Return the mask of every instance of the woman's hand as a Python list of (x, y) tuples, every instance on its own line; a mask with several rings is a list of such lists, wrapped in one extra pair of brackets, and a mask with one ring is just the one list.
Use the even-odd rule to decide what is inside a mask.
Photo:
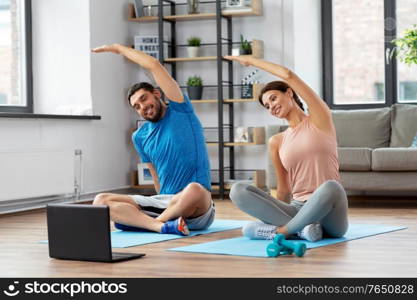
[(225, 59), (233, 61), (236, 61), (247, 67), (252, 65), (251, 60), (250, 62), (250, 57), (246, 56), (224, 56)]
[(119, 45), (117, 44), (113, 44), (111, 45), (105, 45), (91, 49), (92, 52), (97, 53), (112, 52), (110, 53), (120, 54), (119, 47)]

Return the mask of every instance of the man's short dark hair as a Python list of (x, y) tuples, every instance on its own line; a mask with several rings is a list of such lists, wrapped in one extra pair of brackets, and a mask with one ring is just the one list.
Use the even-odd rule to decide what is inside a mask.
[(152, 93), (153, 93), (155, 88), (154, 87), (153, 85), (147, 82), (141, 82), (133, 85), (129, 90), (127, 95), (127, 99), (130, 105), (130, 99), (138, 90), (143, 89)]

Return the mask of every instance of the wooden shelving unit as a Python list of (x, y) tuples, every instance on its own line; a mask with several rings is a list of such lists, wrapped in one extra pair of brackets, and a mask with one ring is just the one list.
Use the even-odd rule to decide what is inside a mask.
[[(222, 10), (222, 16), (238, 17), (257, 16), (261, 16), (263, 12), (262, 1), (260, 0), (252, 0), (252, 4), (251, 11), (232, 11)], [(201, 13), (199, 14), (193, 14), (173, 15), (163, 16), (164, 20), (171, 21), (188, 21), (199, 20), (216, 19), (217, 16), (216, 13)], [(128, 20), (134, 22), (158, 22), (158, 16), (139, 17), (139, 18), (136, 17), (133, 3), (128, 3)]]
[[(226, 147), (243, 146), (248, 146), (259, 145), (263, 145), (261, 144), (246, 142), (232, 142), (234, 143), (229, 142), (225, 142), (224, 145)], [(218, 146), (219, 143), (210, 142), (206, 144), (209, 146)]]
[[(236, 17), (258, 16), (262, 16), (262, 0), (252, 0), (252, 5), (250, 10), (222, 10), (222, 0), (217, 0), (204, 3), (215, 7), (215, 13), (205, 13), (189, 15), (185, 14), (176, 14), (176, 7), (182, 5), (186, 5), (186, 3), (176, 3), (175, 1), (161, 0), (157, 0), (157, 4), (158, 16), (144, 17), (136, 18), (133, 4), (129, 4), (128, 9), (128, 20), (132, 22), (147, 23), (152, 22), (157, 23), (157, 27), (159, 39), (159, 59), (161, 63), (169, 64), (172, 77), (177, 79), (177, 64), (188, 62), (213, 61), (213, 68), (215, 65), (217, 72), (217, 95), (216, 99), (205, 99), (192, 101), (193, 104), (200, 104), (205, 103), (217, 105), (218, 119), (218, 128), (223, 128), (225, 123), (223, 117), (224, 109), (228, 110), (229, 120), (228, 124), (231, 128), (228, 134), (227, 141), (234, 141), (234, 103), (252, 103), (257, 101), (261, 85), (254, 85), (253, 99), (239, 99), (234, 96), (234, 92), (233, 61), (224, 60), (224, 55), (231, 55), (233, 44), (239, 43), (233, 41), (232, 19)], [(176, 22), (188, 21), (211, 20), (215, 20), (216, 32), (216, 42), (207, 45), (216, 45), (216, 55), (192, 58), (186, 57), (177, 57), (177, 47), (183, 47), (187, 45), (178, 45), (176, 38)], [(227, 176), (231, 181), (235, 180), (235, 161), (234, 148), (240, 146), (249, 146), (265, 144), (265, 134), (258, 134), (256, 138), (254, 133), (253, 142), (243, 143), (225, 142), (223, 130), (218, 130), (218, 142), (214, 143), (207, 143), (208, 146), (218, 146), (218, 170), (220, 170), (218, 174), (219, 184), (217, 188), (220, 198), (223, 198), (224, 191), (231, 187), (223, 180)], [(251, 41), (252, 53), (250, 56), (257, 58), (262, 58), (264, 54), (264, 48), (263, 41), (255, 39)], [(168, 58), (164, 58), (164, 43), (169, 43), (169, 51)], [(170, 28), (171, 37), (169, 41), (164, 40), (166, 27)], [(229, 157), (228, 167), (225, 167), (225, 149), (228, 150)], [(228, 70), (228, 76), (223, 75), (223, 67), (225, 63)], [(228, 30), (222, 29), (222, 24), (225, 20)], [(145, 186), (140, 186), (135, 183), (132, 187), (145, 188)], [(223, 87), (228, 92), (225, 98)], [(258, 179), (256, 185), (262, 185)], [(163, 14), (169, 10), (168, 16)], [(255, 178), (263, 177), (258, 174)], [(225, 87), (224, 82), (228, 83)], [(212, 188), (216, 189), (215, 184)]]
[[(237, 99), (239, 98), (233, 99), (224, 99), (223, 102), (226, 103), (245, 103), (258, 102), (258, 97), (259, 99), (260, 92), (264, 86), (264, 84), (254, 84), (253, 86), (253, 90), (252, 95), (253, 93), (253, 98), (249, 99)], [(203, 99), (201, 100), (191, 100), (191, 102), (196, 104), (205, 103), (218, 103), (218, 99)]]
[[(167, 63), (178, 62), (182, 62), (203, 61), (213, 61), (217, 60), (217, 56), (203, 56), (201, 57), (194, 57), (192, 58), (186, 57), (167, 58), (163, 61)], [(242, 56), (258, 58), (262, 58), (264, 50), (263, 41), (254, 39), (251, 43), (252, 49), (252, 54), (250, 55), (242, 55)]]
[[(266, 171), (264, 170), (252, 170), (253, 174), (253, 182), (252, 184), (257, 187), (262, 189), (266, 187)], [(224, 188), (226, 190), (230, 190), (233, 184), (233, 183), (225, 181)], [(215, 184), (214, 184), (211, 186), (213, 190), (219, 190), (219, 185)]]
[[(257, 100), (253, 99), (226, 99), (222, 101), (226, 103), (244, 103), (257, 102)], [(195, 104), (204, 103), (216, 103), (219, 101), (216, 99), (203, 99), (201, 100), (191, 100), (192, 103), (197, 103)]]
[(212, 61), (217, 60), (217, 57), (215, 56), (209, 56), (205, 57), (198, 57), (190, 58), (186, 57), (180, 58), (167, 58), (163, 61), (168, 62), (180, 62), (197, 61)]

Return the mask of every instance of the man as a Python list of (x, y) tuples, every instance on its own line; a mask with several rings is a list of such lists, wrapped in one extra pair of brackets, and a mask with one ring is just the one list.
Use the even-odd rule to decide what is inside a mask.
[(119, 44), (99, 46), (91, 51), (95, 53), (109, 52), (122, 55), (142, 67), (150, 71), (158, 85), (169, 101), (168, 107), (161, 99), (161, 92), (148, 83), (140, 83), (132, 86), (128, 94), (128, 101), (138, 114), (148, 121), (132, 135), (133, 143), (143, 163), (147, 163), (152, 175), (158, 195), (147, 197), (139, 195), (123, 195), (106, 193), (98, 194), (92, 205), (108, 205), (110, 209), (110, 215), (117, 228), (129, 230), (139, 230), (143, 229), (163, 233), (170, 233), (182, 235), (189, 235), (189, 230), (198, 230), (208, 228), (213, 221), (215, 213), (214, 204), (211, 197), (210, 169), (208, 155), (201, 124), (194, 112), (188, 97), (183, 95), (177, 83), (163, 66), (154, 58), (144, 53)]

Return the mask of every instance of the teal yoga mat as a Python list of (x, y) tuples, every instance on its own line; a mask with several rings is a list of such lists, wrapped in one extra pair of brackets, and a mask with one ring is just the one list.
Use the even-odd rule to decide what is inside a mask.
[[(139, 232), (119, 231), (119, 230), (111, 232), (111, 238), (112, 248), (124, 248), (141, 245), (152, 243), (160, 242), (182, 238), (212, 233), (229, 230), (236, 229), (243, 227), (249, 221), (239, 220), (215, 220), (209, 228), (205, 230), (195, 231), (191, 231), (189, 236), (182, 236), (171, 234), (163, 234), (148, 232)], [(47, 241), (42, 241), (39, 243), (47, 243)]]
[[(238, 237), (236, 238), (226, 239), (176, 248), (168, 249), (168, 251), (188, 252), (198, 253), (230, 255), (260, 257), (268, 257), (266, 253), (266, 247), (272, 241), (264, 240), (251, 240), (245, 237)], [(399, 230), (406, 229), (406, 227), (400, 226), (392, 226), (369, 224), (350, 224), (348, 231), (343, 238), (326, 238), (314, 243), (301, 240), (291, 240), (296, 243), (305, 242), (308, 249), (322, 247), (334, 244), (381, 234)]]

